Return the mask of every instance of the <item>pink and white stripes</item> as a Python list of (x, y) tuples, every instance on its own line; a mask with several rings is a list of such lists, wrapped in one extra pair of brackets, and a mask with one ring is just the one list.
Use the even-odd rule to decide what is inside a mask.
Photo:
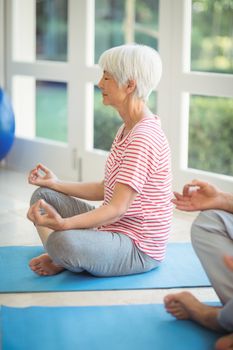
[(171, 226), (172, 210), (171, 172), (170, 157), (170, 151), (168, 143), (163, 131), (162, 131), (158, 117), (149, 117), (143, 119), (137, 123), (127, 136), (123, 139), (120, 139), (124, 129), (124, 124), (119, 130), (114, 141), (106, 164), (105, 175), (105, 192), (104, 205), (108, 203), (111, 199), (115, 183), (118, 182), (126, 184), (130, 186), (137, 192), (137, 196), (131, 206), (122, 218), (117, 222), (99, 227), (98, 230), (111, 231), (126, 234), (132, 239), (141, 251), (153, 258), (160, 261), (163, 260)]

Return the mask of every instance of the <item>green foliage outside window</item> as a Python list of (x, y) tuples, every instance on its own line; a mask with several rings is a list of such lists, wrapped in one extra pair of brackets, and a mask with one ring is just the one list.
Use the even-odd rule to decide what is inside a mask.
[(191, 50), (191, 70), (225, 73), (233, 73), (233, 33), (232, 29), (233, 17), (233, 0), (192, 0), (192, 27)]
[(190, 113), (189, 136), (189, 156), (188, 167), (193, 168), (233, 176), (233, 99), (225, 98), (208, 97), (198, 96), (192, 96), (190, 100)]

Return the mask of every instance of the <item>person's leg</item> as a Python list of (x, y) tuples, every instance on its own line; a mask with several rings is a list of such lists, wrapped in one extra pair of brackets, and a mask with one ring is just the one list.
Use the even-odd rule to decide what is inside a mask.
[(233, 296), (232, 299), (227, 302), (221, 310), (218, 315), (218, 321), (221, 326), (225, 329), (230, 332), (233, 332)]
[[(207, 328), (218, 331), (232, 330), (232, 321), (233, 309), (232, 311), (233, 300), (229, 302), (222, 308), (218, 308), (206, 305), (197, 300), (191, 293), (187, 292), (182, 292), (180, 293), (167, 295), (164, 300), (167, 311), (171, 314), (178, 319), (189, 319), (194, 321), (202, 325)], [(233, 333), (219, 338), (215, 345), (215, 350), (233, 350)], [(228, 306), (228, 314), (225, 320), (224, 317), (223, 310)]]
[(49, 204), (54, 207), (59, 214), (64, 218), (70, 217), (79, 214), (95, 209), (95, 206), (91, 205), (88, 203), (84, 201), (64, 194), (47, 188), (41, 188), (43, 187), (39, 188), (33, 193), (30, 201), (30, 205), (34, 204), (36, 202), (41, 199), (43, 199)]
[(150, 270), (158, 266), (159, 262), (149, 257), (139, 250), (128, 236), (122, 234), (92, 230), (71, 230), (67, 231), (52, 232), (46, 243), (46, 250), (54, 263), (71, 271), (76, 272), (86, 271), (95, 276), (114, 276), (127, 275), (145, 272)]
[[(233, 328), (233, 299), (232, 299), (226, 303), (220, 312), (218, 316), (218, 321), (221, 325), (223, 327), (229, 331), (232, 333), (230, 334), (220, 338), (216, 343), (215, 349), (218, 350), (233, 350), (233, 332), (232, 334)], [(229, 270), (233, 271), (233, 258), (230, 256), (224, 256), (224, 261)]]
[(233, 214), (219, 210), (208, 210), (200, 213), (194, 222), (191, 231), (192, 244), (209, 278), (212, 285), (223, 304), (227, 303), (232, 298), (233, 294), (232, 272), (226, 269), (223, 259), (223, 255), (228, 255), (233, 256)]
[[(233, 321), (232, 317), (233, 313), (233, 298), (226, 303), (223, 307), (213, 307), (206, 305), (202, 303), (198, 300), (190, 293), (186, 292), (180, 293), (167, 295), (164, 299), (165, 307), (169, 313), (178, 319), (190, 319), (208, 328), (215, 330), (223, 330), (231, 332), (233, 331)], [(215, 347), (216, 350), (233, 350), (233, 333), (222, 337), (216, 342)], [(232, 274), (233, 270), (233, 260), (232, 256), (224, 255), (223, 258), (225, 265)]]
[[(48, 203), (54, 207), (62, 217), (69, 217), (89, 211), (94, 209), (95, 207), (90, 205), (85, 202), (52, 190), (45, 188), (38, 188), (33, 194), (31, 198), (30, 205), (34, 204), (34, 203), (40, 199), (44, 199)], [(29, 265), (31, 269), (39, 274), (44, 275), (52, 274), (60, 272), (65, 269), (63, 267), (56, 265), (48, 255), (49, 254), (44, 254), (40, 256), (35, 258), (30, 261)], [(46, 248), (46, 243), (49, 236), (53, 231), (47, 227), (36, 226), (37, 231), (44, 246)]]
[(210, 329), (215, 330), (220, 330), (224, 329), (219, 325), (218, 319), (218, 315), (221, 309), (216, 307), (210, 306), (202, 303), (197, 299), (191, 293), (187, 292), (179, 292), (181, 293), (171, 294), (167, 295), (164, 299), (164, 302), (166, 310), (178, 319), (189, 319), (194, 321)]

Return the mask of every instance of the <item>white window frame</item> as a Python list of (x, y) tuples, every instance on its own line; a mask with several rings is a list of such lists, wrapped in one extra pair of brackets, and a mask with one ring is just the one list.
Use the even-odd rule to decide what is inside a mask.
[(193, 179), (198, 178), (215, 184), (225, 191), (233, 192), (233, 177), (189, 168), (186, 165), (188, 154), (188, 115), (189, 111), (187, 94), (233, 98), (233, 75), (225, 74), (203, 73), (199, 72), (189, 71), (190, 42), (191, 34), (191, 0), (160, 0), (159, 50), (161, 55), (164, 66), (163, 77), (159, 87), (158, 96), (158, 113), (161, 117), (163, 128), (168, 137), (172, 152), (173, 184), (174, 190), (181, 190), (184, 184)]
[[(32, 77), (36, 80), (62, 82), (67, 83), (68, 101), (68, 147), (58, 142), (36, 138), (31, 140), (16, 136), (14, 144), (6, 159), (8, 166), (24, 171), (30, 169), (38, 162), (46, 163), (49, 158), (49, 166), (60, 176), (76, 180), (83, 180), (84, 165), (82, 161), (84, 156), (84, 144), (85, 132), (82, 131), (88, 129), (89, 117), (87, 114), (87, 106), (86, 102), (87, 98), (86, 88), (89, 83), (96, 84), (100, 76), (100, 71), (99, 67), (90, 64), (90, 53), (93, 38), (90, 34), (93, 28), (93, 0), (69, 0), (68, 3), (68, 41), (68, 62), (34, 61), (30, 62), (13, 60), (13, 48), (12, 17), (13, 15), (12, 0), (5, 1), (7, 17), (6, 42), (8, 43), (6, 51), (6, 88), (11, 97), (12, 95), (12, 77), (18, 75), (28, 77)], [(30, 6), (35, 7), (35, 0), (29, 0)]]
[(5, 13), (4, 0), (0, 0), (0, 86), (3, 87), (5, 86), (5, 75), (4, 71), (5, 59), (5, 52), (4, 54), (5, 48), (5, 41), (4, 30), (5, 26), (4, 15)]
[[(163, 63), (163, 76), (158, 88), (158, 113), (161, 119), (163, 128), (168, 138), (172, 152), (173, 180), (173, 190), (180, 190), (184, 183), (194, 178), (199, 178), (214, 183), (226, 191), (232, 191), (233, 177), (192, 169), (186, 167), (188, 148), (188, 112), (187, 94), (194, 94), (206, 96), (226, 97), (233, 98), (233, 75), (195, 72), (189, 70), (191, 15), (191, 0), (160, 0), (159, 27), (159, 50)], [(10, 62), (11, 53), (8, 45), (7, 58), (7, 80), (6, 85), (7, 91), (11, 93), (11, 76), (20, 73), (34, 76), (39, 79), (61, 81), (68, 83), (69, 93), (68, 105), (70, 122), (69, 135), (72, 141), (70, 150), (69, 161), (73, 163), (74, 172), (72, 177), (89, 181), (88, 174), (93, 174), (94, 169), (102, 168), (106, 157), (106, 152), (95, 152), (95, 161), (92, 153), (88, 148), (87, 133), (89, 138), (93, 131), (89, 131), (92, 115), (93, 105), (90, 101), (90, 84), (97, 84), (100, 74), (99, 68), (90, 61), (90, 54), (93, 49), (94, 31), (94, 0), (69, 0), (69, 26), (68, 30), (77, 34), (69, 36), (68, 46), (69, 56), (69, 65), (65, 63), (37, 62), (33, 63), (15, 62)], [(8, 157), (8, 161), (11, 166), (15, 166), (19, 153), (25, 154), (25, 140), (16, 139), (13, 153)], [(37, 149), (32, 142), (30, 150), (29, 160), (23, 162), (22, 166), (23, 170), (28, 169), (28, 164), (34, 160)], [(58, 160), (54, 159), (52, 169), (56, 168), (65, 156), (62, 152)], [(11, 0), (5, 0), (5, 4), (8, 8), (7, 13), (9, 13)], [(77, 129), (86, 131), (77, 135)], [(10, 33), (10, 24), (8, 20), (8, 33)], [(51, 144), (51, 154), (53, 154), (53, 148)], [(43, 148), (43, 143), (40, 143), (40, 148)], [(1, 7), (4, 1), (0, 0)]]

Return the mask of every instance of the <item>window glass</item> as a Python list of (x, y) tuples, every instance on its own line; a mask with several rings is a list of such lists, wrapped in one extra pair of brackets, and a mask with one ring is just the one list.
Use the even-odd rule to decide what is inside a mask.
[(189, 136), (188, 167), (226, 175), (233, 176), (233, 163), (232, 159), (233, 151), (233, 99), (227, 98), (213, 97), (199, 96), (191, 96), (190, 103)]
[(159, 1), (155, 0), (95, 0), (95, 62), (97, 62), (102, 52), (109, 48), (129, 42), (135, 42), (152, 46), (152, 47), (157, 48), (158, 44), (158, 23)]
[(191, 49), (191, 69), (195, 71), (202, 71), (224, 73), (233, 73), (233, 33), (232, 29), (233, 17), (233, 0), (192, 0), (192, 26)]
[(123, 44), (124, 42), (124, 24), (125, 0), (96, 0), (95, 3), (95, 62), (97, 62), (102, 52), (111, 47)]
[(37, 0), (36, 3), (36, 57), (38, 60), (67, 61), (67, 0)]
[(151, 1), (136, 0), (135, 5), (136, 3), (135, 10), (135, 41), (138, 43), (142, 43), (148, 45), (157, 49), (158, 45), (158, 29), (159, 21), (158, 23), (159, 7), (159, 1), (149, 0)]
[(13, 43), (12, 47), (13, 55), (13, 60), (18, 61), (30, 62), (38, 60), (67, 61), (67, 0), (38, 0), (34, 1), (30, 0), (12, 0), (12, 10), (13, 18), (12, 28), (13, 34)]
[(63, 142), (67, 142), (67, 88), (66, 83), (55, 82), (41, 81), (36, 81), (36, 113), (35, 136), (51, 140), (59, 141)]
[[(97, 62), (101, 54), (109, 48), (129, 42), (134, 42), (147, 45), (157, 49), (158, 45), (158, 22), (159, 0), (95, 0), (95, 62)], [(94, 93), (94, 134), (93, 147), (99, 149), (109, 151), (111, 145), (117, 130), (122, 123), (122, 119), (113, 108), (102, 105), (102, 96), (99, 89), (95, 86)], [(156, 93), (152, 92), (148, 104), (152, 111), (156, 113)]]
[(117, 112), (111, 107), (107, 106), (103, 106), (102, 100), (102, 96), (101, 92), (98, 87), (94, 87), (94, 116), (95, 114), (94, 123), (94, 145), (93, 145), (95, 149), (101, 149), (107, 151), (109, 151), (114, 138), (116, 133), (118, 129), (122, 123), (122, 121)]

